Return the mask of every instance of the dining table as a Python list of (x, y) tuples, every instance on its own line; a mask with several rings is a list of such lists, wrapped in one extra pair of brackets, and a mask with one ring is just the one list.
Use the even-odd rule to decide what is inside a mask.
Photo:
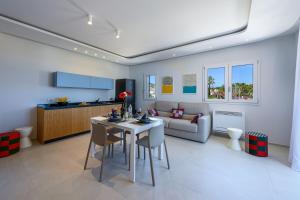
[[(150, 121), (150, 123), (139, 123), (138, 119), (132, 118), (127, 119), (119, 122), (109, 122), (108, 117), (104, 117), (100, 116), (98, 117), (93, 117), (90, 119), (91, 125), (91, 129), (92, 127), (92, 123), (99, 123), (107, 125), (114, 127), (130, 132), (130, 163), (130, 175), (129, 177), (130, 181), (135, 182), (136, 178), (136, 144), (135, 146), (136, 140), (136, 135), (137, 135), (144, 132), (148, 132), (151, 128), (159, 126), (164, 125), (164, 123), (162, 119), (157, 118), (149, 117)], [(163, 145), (158, 146), (158, 159), (163, 159)], [(95, 146), (93, 143), (91, 146), (91, 151), (92, 157), (95, 153)]]

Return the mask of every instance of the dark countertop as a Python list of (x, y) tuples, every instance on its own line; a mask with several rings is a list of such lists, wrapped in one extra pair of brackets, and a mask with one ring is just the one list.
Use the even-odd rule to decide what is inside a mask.
[(122, 102), (108, 101), (103, 101), (101, 102), (87, 102), (86, 101), (87, 105), (80, 105), (81, 102), (68, 103), (67, 105), (49, 104), (38, 104), (37, 106), (38, 108), (42, 108), (46, 110), (66, 109), (69, 108), (87, 107), (96, 106), (102, 106), (109, 105), (122, 104)]

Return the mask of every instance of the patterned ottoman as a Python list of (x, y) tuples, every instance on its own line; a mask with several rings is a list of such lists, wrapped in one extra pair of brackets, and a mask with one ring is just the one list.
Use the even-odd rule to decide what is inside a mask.
[(245, 135), (245, 151), (250, 154), (253, 155), (263, 157), (267, 157), (268, 155), (268, 136), (264, 134), (257, 132), (246, 132)]
[(20, 133), (15, 131), (11, 131), (13, 132), (0, 133), (0, 158), (3, 157), (5, 157), (14, 154), (18, 152), (20, 148)]

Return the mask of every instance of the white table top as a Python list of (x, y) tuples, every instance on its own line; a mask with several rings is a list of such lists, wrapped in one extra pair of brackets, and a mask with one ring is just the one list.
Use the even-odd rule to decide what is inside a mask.
[(127, 121), (123, 122), (117, 122), (119, 123), (113, 122), (108, 122), (107, 119), (109, 118), (105, 117), (93, 117), (92, 119), (91, 117), (91, 122), (98, 123), (103, 123), (117, 127), (122, 129), (127, 130), (134, 134), (137, 134), (143, 132), (152, 128), (163, 124), (163, 120), (162, 119), (154, 118), (149, 118), (153, 121), (151, 123), (147, 124), (143, 124), (133, 123), (138, 121), (138, 120), (131, 118), (133, 119), (128, 119)]

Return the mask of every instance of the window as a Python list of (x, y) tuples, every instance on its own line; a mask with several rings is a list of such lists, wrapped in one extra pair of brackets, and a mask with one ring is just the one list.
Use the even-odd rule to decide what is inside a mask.
[(204, 79), (205, 83), (205, 96), (204, 94), (205, 101), (209, 101), (234, 102), (246, 102), (257, 103), (258, 98), (257, 97), (258, 93), (257, 81), (258, 72), (256, 62), (248, 62), (250, 63), (235, 64), (212, 67), (205, 67), (205, 75)]
[(144, 91), (144, 98), (149, 100), (157, 98), (156, 97), (156, 76), (154, 75), (146, 75), (145, 78), (145, 82), (144, 86), (145, 84)]
[(231, 100), (237, 100), (252, 101), (254, 97), (254, 84), (253, 86), (254, 80), (253, 82), (254, 74), (254, 68), (253, 64), (247, 64), (243, 65), (236, 65), (231, 67), (231, 94), (230, 96)]
[(225, 99), (225, 67), (217, 67), (215, 68), (208, 68), (207, 71), (207, 98), (210, 99)]

